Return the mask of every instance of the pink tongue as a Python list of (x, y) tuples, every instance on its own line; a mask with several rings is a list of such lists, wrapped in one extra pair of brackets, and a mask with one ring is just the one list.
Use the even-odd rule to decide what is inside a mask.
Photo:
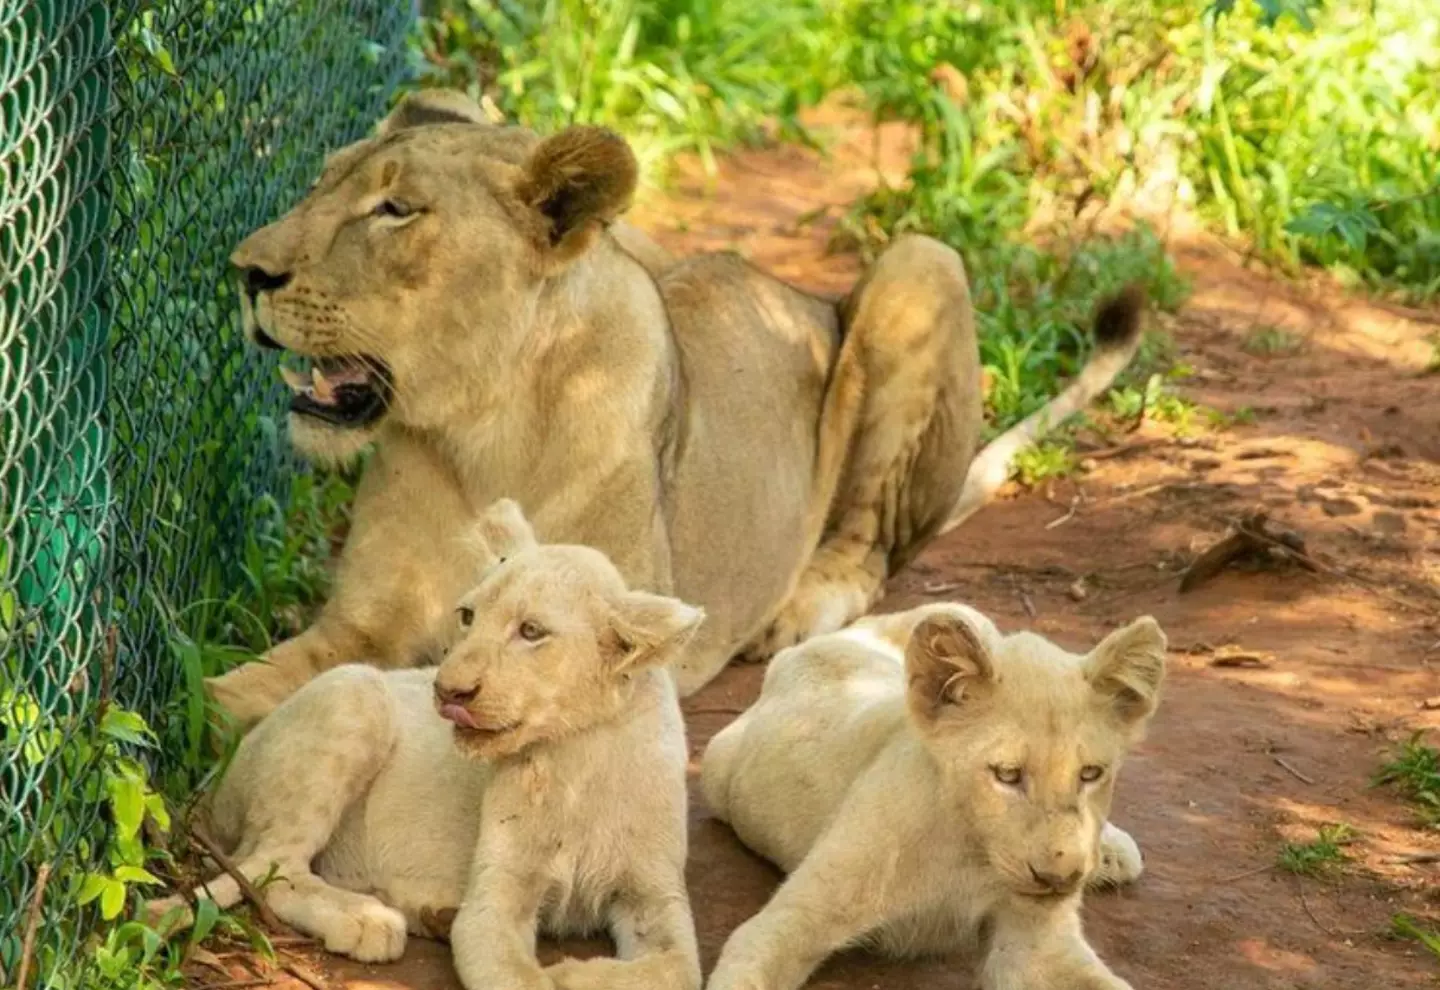
[(368, 384), (369, 374), (363, 367), (355, 366), (347, 366), (325, 372), (325, 376), (334, 388), (345, 385)]
[(478, 725), (469, 711), (460, 705), (452, 703), (441, 705), (440, 712), (441, 717), (464, 727), (474, 730), (479, 730)]

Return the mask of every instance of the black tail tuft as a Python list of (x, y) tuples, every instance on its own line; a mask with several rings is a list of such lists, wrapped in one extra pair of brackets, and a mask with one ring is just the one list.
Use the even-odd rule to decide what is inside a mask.
[(1147, 294), (1143, 284), (1136, 282), (1127, 286), (1118, 293), (1105, 300), (1099, 307), (1094, 318), (1092, 332), (1098, 347), (1104, 349), (1124, 348), (1133, 343), (1139, 335), (1142, 315), (1147, 301)]

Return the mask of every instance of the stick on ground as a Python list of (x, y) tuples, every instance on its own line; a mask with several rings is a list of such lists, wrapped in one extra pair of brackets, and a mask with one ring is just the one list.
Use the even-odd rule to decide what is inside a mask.
[(224, 851), (199, 826), (192, 826), (190, 835), (203, 849), (238, 885), (242, 895), (255, 909), (259, 918), (265, 926), (272, 929), (285, 930), (284, 926), (265, 902), (259, 892)]
[(18, 971), (16, 990), (26, 990), (43, 900), (51, 869), (50, 864), (46, 863), (40, 866), (37, 872), (36, 886), (32, 896), (29, 908)]

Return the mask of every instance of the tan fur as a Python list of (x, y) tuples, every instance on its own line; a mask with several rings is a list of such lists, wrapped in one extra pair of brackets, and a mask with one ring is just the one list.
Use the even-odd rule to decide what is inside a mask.
[[(674, 685), (663, 666), (692, 637), (704, 613), (673, 599), (631, 590), (602, 553), (579, 546), (539, 545), (517, 505), (501, 502), (485, 515), (472, 551), (491, 566), (449, 619), (455, 643), (439, 668), (390, 672), (352, 663), (331, 669), (292, 695), (246, 737), (208, 807), (213, 827), (247, 877), (257, 882), (276, 869), (262, 895), (280, 919), (322, 940), (327, 949), (369, 962), (399, 958), (409, 933), (449, 936), (461, 981), (469, 990), (699, 990), (700, 968), (685, 882), (687, 748)], [(563, 962), (542, 971), (533, 951), (536, 932), (567, 937), (601, 930), (614, 936), (618, 958)], [(241, 896), (233, 879), (223, 875), (206, 885), (212, 898), (227, 907)], [(176, 897), (149, 908), (156, 919), (184, 904)], [(438, 716), (460, 709), (469, 726)]]
[[(859, 617), (959, 505), (982, 422), (977, 345), (965, 272), (956, 252), (926, 237), (900, 237), (839, 305), (805, 295), (728, 254), (677, 260), (617, 217), (634, 191), (635, 163), (623, 140), (601, 129), (574, 127), (544, 140), (521, 128), (496, 126), (460, 94), (438, 91), (405, 99), (371, 138), (333, 154), (313, 191), (284, 218), (250, 235), (232, 255), (237, 269), (270, 285), (243, 295), (244, 324), (296, 353), (312, 356), (368, 355), (393, 373), (393, 400), (384, 419), (351, 430), (292, 415), (291, 440), (316, 461), (346, 461), (373, 444), (332, 596), (314, 625), (262, 658), (210, 682), (212, 695), (246, 726), (319, 672), (344, 661), (400, 668), (433, 659), (439, 626), (467, 582), (471, 563), (457, 541), (481, 507), (500, 497), (516, 498), (546, 540), (594, 546), (608, 555), (633, 587), (680, 596), (705, 608), (709, 619), (674, 669), (682, 695), (696, 690), (745, 647), (756, 658)], [(1123, 366), (1134, 349), (1133, 335), (1101, 347), (1106, 368)], [(1109, 377), (1089, 375), (1080, 398), (1103, 391)], [(384, 215), (393, 202), (406, 206), (406, 216)]]
[[(979, 953), (982, 990), (1129, 990), (1089, 948), (1078, 920), (1083, 887), (1130, 882), (1142, 872), (1139, 849), (1128, 835), (1107, 822), (1116, 775), (1126, 752), (1141, 736), (1158, 702), (1165, 664), (1165, 636), (1148, 616), (1110, 635), (1086, 656), (1074, 656), (1034, 633), (1001, 634), (988, 619), (966, 606), (941, 604), (866, 620), (782, 652), (772, 661), (757, 703), (712, 740), (703, 757), (702, 780), (707, 802), (747, 845), (791, 874), (765, 908), (733, 933), (708, 984), (709, 990), (796, 990), (829, 955), (856, 941), (901, 956), (958, 950)], [(1082, 781), (1084, 767), (1104, 768), (1098, 780)]]

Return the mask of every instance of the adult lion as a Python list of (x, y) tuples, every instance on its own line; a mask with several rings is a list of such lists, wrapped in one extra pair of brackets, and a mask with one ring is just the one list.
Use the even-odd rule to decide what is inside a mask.
[(1142, 297), (1126, 293), (1099, 312), (1096, 355), (1061, 397), (975, 457), (982, 423), (980, 368), (966, 273), (956, 252), (924, 236), (899, 238), (838, 304), (802, 293), (727, 253), (677, 260), (616, 218), (628, 205), (636, 186), (636, 162), (625, 141), (603, 129), (576, 126), (543, 140), (526, 129), (489, 124), (478, 106), (457, 92), (433, 91), (409, 96), (366, 138), (332, 155), (312, 191), (283, 218), (249, 235), (231, 257), (241, 279), (243, 321), (253, 341), (310, 362), (307, 375), (290, 368), (292, 442), (314, 460), (340, 462), (376, 445), (359, 486), (331, 597), (312, 626), (253, 662), (209, 681), (212, 696), (242, 724), (252, 723), (321, 670), (356, 660), (391, 669), (435, 660), (447, 616), (473, 573), (473, 553), (462, 538), (483, 507), (504, 496), (518, 501), (544, 541), (590, 545), (611, 556), (631, 586), (680, 596), (707, 611), (705, 626), (674, 671), (682, 694), (697, 690), (744, 648), (757, 658), (863, 615), (888, 579), (942, 529), (977, 508), (1003, 479), (1014, 451), (1105, 390), (1134, 353)]

